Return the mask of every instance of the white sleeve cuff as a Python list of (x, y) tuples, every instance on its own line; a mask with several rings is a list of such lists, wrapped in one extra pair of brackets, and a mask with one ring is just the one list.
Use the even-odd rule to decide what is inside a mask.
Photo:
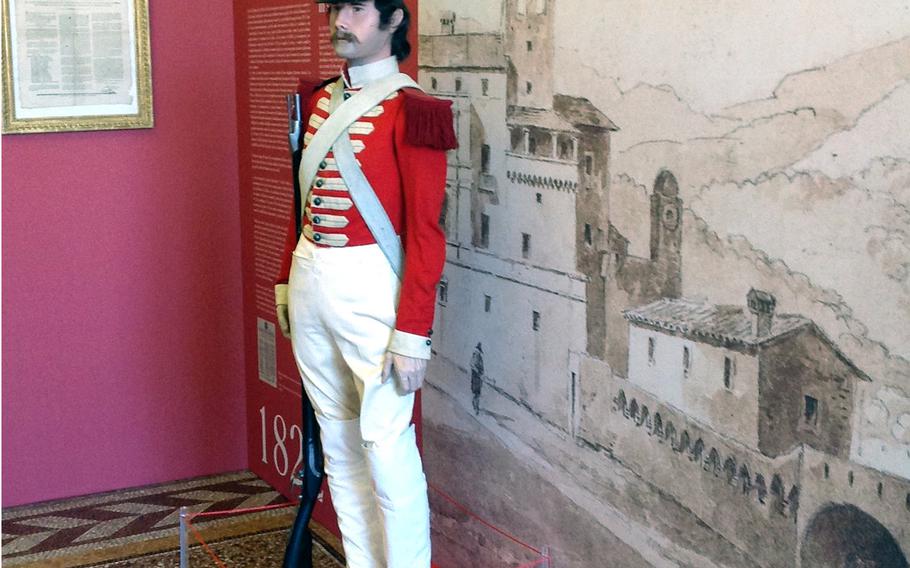
[(275, 284), (275, 301), (276, 305), (288, 305), (288, 284)]
[(394, 353), (414, 358), (425, 359), (430, 359), (432, 355), (431, 347), (432, 343), (429, 337), (416, 335), (401, 331), (396, 329), (393, 332), (390, 344), (388, 350)]

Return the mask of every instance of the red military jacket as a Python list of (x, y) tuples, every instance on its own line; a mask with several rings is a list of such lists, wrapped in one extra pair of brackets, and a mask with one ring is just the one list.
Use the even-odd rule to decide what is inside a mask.
[[(434, 98), (416, 89), (403, 89), (394, 93), (355, 122), (349, 130), (356, 157), (401, 239), (405, 253), (404, 270), (395, 329), (390, 346), (391, 351), (414, 357), (429, 358), (437, 286), (445, 263), (445, 236), (439, 222), (445, 192), (446, 166), (445, 150), (456, 147), (450, 101)], [(366, 245), (376, 242), (351, 199), (330, 151), (321, 164), (302, 212), (303, 236), (321, 247)], [(308, 101), (302, 114), (305, 126), (304, 149), (328, 115), (328, 107), (337, 79), (316, 86), (301, 80), (298, 87), (302, 100)], [(296, 211), (290, 217), (281, 268), (276, 287), (276, 301), (286, 303), (286, 287), (290, 270), (292, 253), (297, 244)], [(358, 89), (346, 87), (345, 94)]]

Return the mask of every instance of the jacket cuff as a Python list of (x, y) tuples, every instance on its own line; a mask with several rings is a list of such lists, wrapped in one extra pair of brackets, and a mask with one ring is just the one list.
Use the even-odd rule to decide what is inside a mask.
[(275, 301), (276, 305), (288, 305), (288, 284), (275, 284)]
[(394, 353), (414, 358), (425, 359), (430, 359), (432, 355), (431, 347), (432, 343), (429, 337), (422, 336), (401, 331), (396, 329), (393, 332), (388, 350)]

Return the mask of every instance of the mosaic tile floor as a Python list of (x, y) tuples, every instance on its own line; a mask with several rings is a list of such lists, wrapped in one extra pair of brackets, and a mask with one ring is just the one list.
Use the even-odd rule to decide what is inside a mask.
[[(2, 513), (2, 562), (4, 567), (32, 568), (99, 567), (172, 567), (177, 565), (175, 551), (178, 547), (179, 507), (186, 506), (193, 512), (218, 511), (287, 503), (286, 499), (252, 473), (245, 471), (180, 481), (171, 483), (4, 509)], [(199, 518), (193, 523), (230, 568), (280, 565), (289, 527), (293, 521), (295, 509), (291, 507), (227, 517)], [(341, 568), (338, 540), (317, 526), (319, 568)], [(194, 550), (192, 566), (215, 566), (202, 550)]]

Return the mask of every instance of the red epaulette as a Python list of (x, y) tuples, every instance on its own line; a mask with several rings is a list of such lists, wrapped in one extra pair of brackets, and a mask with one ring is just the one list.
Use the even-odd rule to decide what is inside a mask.
[(405, 136), (408, 143), (417, 146), (422, 146), (440, 150), (448, 150), (456, 148), (458, 144), (454, 129), (453, 115), (451, 109), (452, 101), (438, 98), (426, 94), (418, 89), (408, 88), (402, 90), (404, 97), (403, 103), (407, 127)]

